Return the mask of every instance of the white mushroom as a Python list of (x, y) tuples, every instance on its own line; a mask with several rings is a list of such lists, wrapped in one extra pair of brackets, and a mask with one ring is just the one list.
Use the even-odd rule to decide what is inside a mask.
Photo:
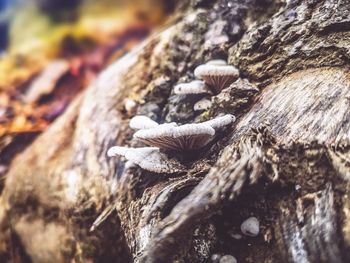
[(227, 64), (228, 63), (224, 60), (220, 59), (213, 59), (215, 60), (211, 60), (207, 62), (206, 61), (206, 65), (211, 65), (222, 66), (226, 66)]
[(226, 114), (226, 115), (219, 117), (217, 117), (211, 120), (202, 123), (210, 126), (214, 129), (217, 130), (223, 127), (227, 126), (231, 124), (236, 120), (235, 116), (230, 114)]
[(195, 69), (194, 74), (197, 78), (204, 80), (206, 84), (207, 84), (214, 89), (216, 93), (218, 93), (223, 89), (227, 87), (235, 81), (239, 76), (239, 72), (237, 68), (233, 66), (229, 65), (224, 65), (226, 66), (221, 65), (205, 64), (199, 66)]
[(132, 129), (147, 129), (154, 128), (158, 126), (159, 126), (159, 124), (148, 117), (143, 115), (138, 115), (140, 116), (136, 116), (131, 119), (129, 125)]
[(199, 80), (195, 80), (188, 83), (183, 83), (177, 84), (174, 88), (174, 93), (179, 95), (180, 94), (209, 94), (211, 93), (209, 89), (208, 89), (203, 81)]
[(153, 147), (133, 148), (114, 146), (109, 149), (107, 153), (109, 157), (117, 156), (118, 155), (123, 156), (129, 161), (139, 166), (143, 169), (153, 172), (160, 173), (173, 173), (180, 172), (184, 170), (184, 168), (181, 164), (174, 160), (169, 158), (164, 154), (159, 151), (159, 148)]
[(237, 261), (235, 257), (231, 255), (225, 255), (221, 257), (219, 263), (237, 263)]
[(255, 217), (251, 217), (247, 219), (241, 224), (241, 230), (243, 234), (247, 236), (256, 237), (259, 233), (259, 222), (257, 218)]
[(215, 130), (209, 125), (205, 124), (186, 124), (181, 126), (162, 125), (158, 127), (152, 129), (142, 130), (137, 131), (133, 137), (143, 142), (148, 145), (158, 147), (165, 150), (191, 150), (198, 149), (203, 147), (213, 138), (215, 134)]
[(194, 109), (196, 111), (201, 111), (209, 109), (211, 107), (212, 103), (210, 100), (204, 98), (204, 99), (201, 100), (196, 103), (195, 102)]
[(129, 115), (131, 115), (135, 113), (138, 105), (137, 102), (129, 98), (126, 98), (124, 101), (124, 107), (126, 111)]

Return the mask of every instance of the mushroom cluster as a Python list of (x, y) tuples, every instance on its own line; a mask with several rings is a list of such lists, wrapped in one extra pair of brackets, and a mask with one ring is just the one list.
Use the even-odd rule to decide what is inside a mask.
[(122, 156), (129, 161), (137, 165), (146, 170), (159, 173), (172, 173), (184, 171), (184, 166), (174, 159), (168, 158), (167, 153), (172, 152), (183, 152), (196, 150), (202, 148), (214, 139), (217, 131), (231, 124), (235, 121), (235, 116), (228, 114), (200, 123), (179, 125), (176, 123), (169, 123), (159, 124), (146, 116), (136, 116), (131, 119), (129, 123), (130, 127), (137, 130), (134, 134), (133, 138), (151, 147), (133, 148), (115, 146), (110, 148), (107, 153), (108, 157), (118, 156)]
[[(147, 145), (149, 147), (134, 148), (115, 146), (110, 148), (107, 153), (108, 157), (118, 156), (122, 156), (131, 164), (137, 165), (146, 170), (158, 173), (173, 173), (185, 170), (184, 166), (178, 161), (173, 158), (169, 158), (167, 154), (172, 153), (182, 153), (201, 149), (214, 139), (217, 131), (231, 124), (235, 121), (235, 116), (228, 114), (202, 123), (198, 123), (179, 125), (176, 122), (160, 124), (146, 116), (141, 115), (135, 116), (131, 119), (129, 124), (131, 128), (137, 130), (133, 136), (134, 139)], [(216, 95), (223, 89), (231, 85), (239, 76), (239, 71), (233, 66), (229, 65), (223, 60), (212, 60), (195, 68), (194, 75), (199, 79), (186, 83), (180, 83), (174, 87), (174, 93), (180, 95), (182, 94), (203, 95), (201, 99), (194, 104), (194, 111), (201, 111), (209, 109), (212, 103), (208, 96)]]
[(204, 64), (200, 65), (194, 70), (194, 76), (200, 80), (195, 80), (188, 83), (180, 83), (174, 87), (174, 93), (179, 95), (181, 94), (196, 95), (201, 94), (205, 97), (198, 101), (194, 106), (194, 111), (201, 111), (206, 110), (210, 108), (212, 103), (208, 98), (209, 96), (218, 94), (225, 88), (229, 87), (239, 76), (239, 72), (237, 68), (231, 65), (228, 65), (225, 60), (215, 59), (217, 60), (211, 60)]

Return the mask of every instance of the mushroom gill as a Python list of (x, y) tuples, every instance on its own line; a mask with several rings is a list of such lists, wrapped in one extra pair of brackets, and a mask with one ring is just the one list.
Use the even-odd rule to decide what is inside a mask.
[(221, 90), (227, 87), (233, 83), (239, 76), (239, 72), (237, 68), (233, 66), (229, 65), (221, 65), (215, 64), (204, 64), (199, 66), (195, 69), (194, 74), (197, 78), (204, 80), (206, 84), (208, 84), (213, 90), (217, 94), (221, 92)]
[(158, 147), (165, 150), (175, 150), (180, 151), (193, 150), (201, 148), (205, 146), (215, 135), (215, 131), (210, 125), (204, 124), (198, 123), (200, 124), (187, 124), (180, 126), (167, 126), (159, 127), (151, 129), (137, 131), (133, 137), (143, 142), (148, 145)]

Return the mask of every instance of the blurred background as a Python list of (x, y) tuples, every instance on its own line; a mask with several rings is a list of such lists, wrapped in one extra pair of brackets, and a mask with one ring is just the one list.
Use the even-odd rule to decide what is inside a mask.
[(24, 149), (35, 137), (46, 129), (57, 117), (63, 113), (74, 98), (80, 93), (94, 80), (98, 73), (110, 63), (127, 52), (152, 32), (159, 29), (173, 10), (175, 1), (163, 0), (12, 0), (0, 0), (0, 193), (2, 189), (1, 176), (5, 174), (10, 161), (16, 153)]

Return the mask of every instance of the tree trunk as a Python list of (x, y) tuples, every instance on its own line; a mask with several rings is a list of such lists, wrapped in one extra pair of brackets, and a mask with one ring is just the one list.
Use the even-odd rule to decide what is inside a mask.
[[(162, 32), (153, 35), (138, 47), (103, 71), (98, 80), (76, 99), (67, 112), (11, 162), (0, 201), (0, 258), (11, 258), (14, 253), (19, 255), (18, 262), (215, 262), (224, 255), (232, 255), (240, 262), (350, 262), (350, 205), (349, 201), (350, 161), (350, 72), (348, 67), (350, 56), (350, 3), (345, 0), (312, 0), (300, 1), (264, 0), (221, 0), (213, 1), (197, 0), (190, 3), (181, 0), (173, 18)], [(129, 119), (136, 114), (144, 114), (160, 122), (190, 123), (213, 118), (224, 113), (232, 113), (237, 118), (232, 128), (220, 133), (214, 142), (196, 153), (196, 158), (187, 163), (185, 172), (170, 174), (151, 173), (139, 168), (126, 168), (122, 158), (106, 158), (107, 149), (113, 145), (128, 146), (142, 146), (131, 138), (133, 131), (128, 125)], [(218, 58), (225, 59), (240, 70), (240, 80), (212, 98), (213, 106), (200, 115), (193, 111), (193, 101), (187, 97), (174, 95), (172, 89), (175, 84), (194, 80), (193, 69), (205, 61)], [(251, 215), (259, 219), (260, 231), (256, 238), (241, 235), (241, 223)], [(136, 109), (124, 108), (125, 99), (137, 101)], [(101, 220), (92, 225), (102, 212)]]

